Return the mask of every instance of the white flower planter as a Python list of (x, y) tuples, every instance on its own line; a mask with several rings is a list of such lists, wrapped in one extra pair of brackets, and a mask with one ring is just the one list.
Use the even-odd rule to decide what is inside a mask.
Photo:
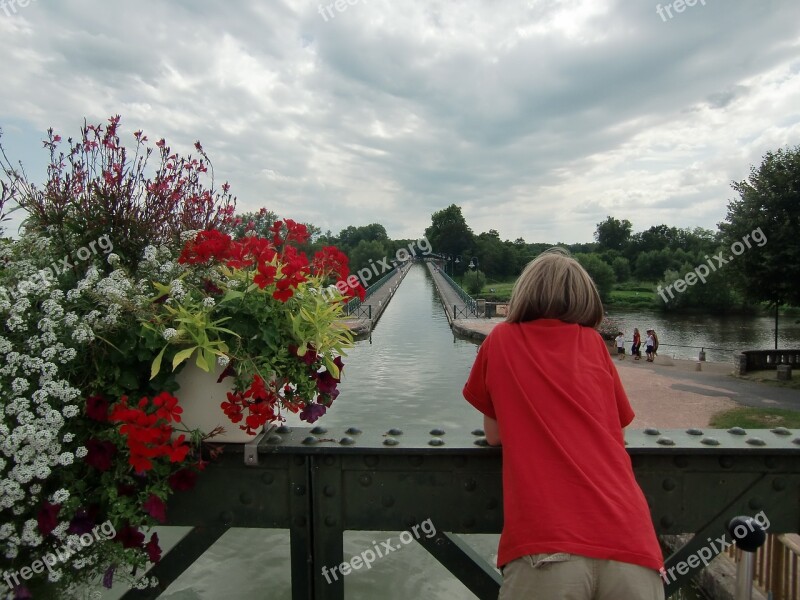
[(183, 410), (181, 423), (190, 429), (199, 429), (207, 434), (220, 425), (225, 429), (224, 433), (209, 439), (210, 442), (245, 443), (253, 440), (256, 436), (248, 434), (238, 426), (245, 422), (232, 423), (221, 408), (221, 403), (227, 400), (227, 392), (232, 391), (232, 378), (226, 378), (221, 384), (217, 381), (223, 369), (219, 366), (211, 373), (204, 371), (191, 362), (185, 366), (175, 379), (181, 388), (175, 393)]

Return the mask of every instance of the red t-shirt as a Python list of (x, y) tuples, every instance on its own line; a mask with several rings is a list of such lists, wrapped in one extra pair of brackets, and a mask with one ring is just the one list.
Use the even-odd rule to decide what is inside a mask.
[(503, 453), (504, 524), (498, 551), (498, 567), (524, 555), (562, 552), (635, 564), (658, 570), (664, 563), (645, 498), (635, 479), (629, 455), (625, 449), (622, 429), (635, 417), (605, 343), (594, 329), (547, 318), (523, 323), (497, 325), (482, 344), (462, 394), (479, 411), (498, 421)]

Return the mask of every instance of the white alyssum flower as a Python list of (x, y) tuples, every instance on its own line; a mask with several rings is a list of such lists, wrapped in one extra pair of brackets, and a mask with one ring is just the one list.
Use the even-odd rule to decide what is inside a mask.
[(178, 336), (178, 331), (173, 328), (167, 328), (162, 332), (162, 336), (165, 340), (169, 341), (173, 339)]

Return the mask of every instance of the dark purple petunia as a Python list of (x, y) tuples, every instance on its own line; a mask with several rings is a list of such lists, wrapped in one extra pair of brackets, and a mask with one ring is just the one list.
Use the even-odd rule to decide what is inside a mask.
[(80, 535), (92, 532), (92, 528), (96, 525), (95, 521), (85, 509), (79, 509), (76, 514), (76, 515), (71, 521), (68, 529), (68, 533), (73, 534)]
[(309, 423), (313, 423), (326, 413), (326, 406), (319, 404), (307, 404), (300, 413), (300, 419)]
[(13, 588), (14, 597), (13, 595), (14, 600), (32, 600), (33, 596), (29, 589), (25, 585), (21, 585)]
[(144, 542), (145, 536), (136, 528), (127, 524), (118, 530), (116, 535), (113, 539), (122, 544), (123, 548), (142, 548)]
[(175, 491), (187, 491), (193, 489), (197, 478), (197, 473), (190, 469), (182, 469), (174, 473), (169, 477), (168, 482), (171, 488)]
[(328, 371), (325, 371), (317, 373), (317, 388), (320, 394), (332, 394), (336, 390), (339, 379), (335, 378)]
[(47, 536), (53, 531), (58, 524), (58, 514), (61, 508), (61, 504), (52, 504), (45, 502), (37, 515), (38, 528), (42, 536)]
[(87, 456), (83, 459), (87, 464), (101, 471), (106, 471), (111, 468), (113, 461), (113, 457), (116, 452), (116, 447), (112, 442), (106, 441), (101, 441), (94, 439), (89, 439), (86, 444), (87, 452)]
[(157, 563), (160, 561), (162, 552), (160, 547), (157, 533), (154, 532), (151, 537), (149, 541), (145, 546), (145, 550), (148, 555), (149, 560), (153, 563)]
[(153, 518), (161, 523), (166, 522), (166, 505), (159, 497), (154, 494), (150, 494), (147, 500), (143, 503), (142, 508)]
[(85, 413), (91, 419), (100, 422), (108, 422), (109, 408), (110, 404), (108, 400), (98, 395), (96, 395), (87, 397)]
[(111, 589), (113, 586), (113, 578), (115, 571), (116, 566), (110, 566), (105, 572), (103, 578), (103, 586), (107, 589)]

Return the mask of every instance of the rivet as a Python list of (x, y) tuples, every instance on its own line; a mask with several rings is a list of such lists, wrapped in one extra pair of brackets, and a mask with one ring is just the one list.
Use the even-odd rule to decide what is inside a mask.
[(785, 479), (781, 478), (776, 478), (773, 482), (772, 486), (775, 491), (783, 491), (786, 489), (787, 485)]
[(695, 428), (690, 428), (686, 430), (687, 435), (698, 436), (703, 435), (703, 431), (699, 429)]
[(689, 463), (689, 461), (688, 457), (684, 456), (677, 456), (674, 460), (674, 464), (679, 468), (684, 468), (688, 467)]
[(274, 481), (274, 476), (272, 473), (266, 472), (262, 475), (261, 479), (262, 483), (266, 485), (271, 485)]
[(249, 505), (253, 503), (253, 497), (251, 493), (249, 492), (243, 492), (240, 496), (240, 502), (244, 505)]
[(220, 519), (223, 523), (228, 524), (232, 523), (234, 518), (234, 514), (230, 511), (223, 511), (220, 515)]
[(670, 438), (662, 436), (663, 437), (658, 438), (657, 443), (661, 445), (668, 446), (674, 446), (675, 442)]
[(674, 519), (669, 516), (665, 516), (660, 519), (660, 523), (663, 528), (666, 529), (671, 529), (674, 525)]
[(304, 438), (302, 442), (302, 444), (307, 445), (313, 445), (317, 443), (318, 441), (316, 437), (312, 436), (307, 436), (309, 437)]
[(482, 447), (486, 447), (489, 446), (488, 441), (484, 438), (479, 438), (474, 441), (474, 444)]
[(345, 432), (346, 434), (351, 435), (358, 435), (362, 433), (362, 430), (356, 427), (349, 427)]
[(663, 481), (662, 486), (665, 491), (670, 491), (674, 490), (677, 486), (677, 484), (675, 480), (670, 478), (668, 478)]
[(355, 440), (351, 437), (345, 437), (341, 438), (340, 442), (339, 440), (340, 445), (351, 445), (355, 444)]
[(716, 439), (712, 437), (711, 437), (706, 436), (708, 437), (704, 437), (701, 441), (701, 445), (702, 444), (710, 446), (717, 446), (721, 443)]
[(660, 435), (660, 431), (658, 429), (654, 428), (650, 427), (652, 428), (645, 428), (643, 432), (647, 435), (655, 436), (656, 435)]
[(333, 456), (327, 455), (329, 456), (325, 456), (323, 461), (326, 466), (333, 466), (335, 463), (335, 459)]
[(324, 487), (323, 492), (326, 497), (333, 497), (336, 495), (336, 491), (334, 487), (330, 485), (328, 485)]
[(440, 436), (445, 435), (445, 431), (443, 429), (439, 428), (435, 428), (430, 431), (430, 435), (436, 436)]
[(764, 446), (767, 444), (766, 443), (763, 439), (755, 437), (751, 437), (746, 440), (747, 445), (748, 444), (754, 446)]
[(305, 495), (306, 491), (306, 489), (305, 485), (301, 484), (297, 484), (294, 489), (295, 495), (297, 496), (301, 496)]
[(481, 437), (485, 435), (485, 434), (484, 430), (480, 429), (476, 429), (471, 432), (472, 435)]
[(275, 431), (280, 434), (286, 434), (291, 433), (292, 429), (288, 426), (284, 425), (280, 425)]
[(366, 474), (362, 474), (359, 478), (359, 482), (362, 486), (366, 487), (371, 485), (372, 481), (372, 477), (370, 475)]
[(325, 524), (330, 527), (335, 526), (337, 522), (336, 518), (332, 516), (329, 516), (325, 518)]
[(373, 467), (377, 466), (379, 462), (379, 458), (377, 456), (371, 455), (370, 456), (366, 456), (364, 459), (364, 464), (369, 467)]
[(793, 441), (794, 444), (800, 445), (800, 437), (796, 438)]
[(392, 507), (395, 503), (395, 501), (393, 497), (388, 496), (384, 496), (382, 499), (382, 506), (386, 508), (388, 508)]
[(324, 434), (328, 432), (327, 428), (321, 426), (317, 426), (311, 429), (311, 433), (316, 435), (319, 434)]
[(432, 446), (442, 446), (445, 444), (444, 440), (437, 438), (433, 438), (427, 443)]
[(270, 435), (266, 440), (268, 444), (280, 444), (283, 440), (282, 436), (276, 435)]
[(299, 516), (294, 519), (295, 526), (304, 527), (306, 524), (306, 518), (303, 516)]
[(784, 427), (777, 427), (770, 430), (773, 433), (777, 435), (783, 435), (781, 436), (791, 435), (791, 431), (788, 429)]
[(733, 457), (729, 456), (723, 456), (719, 458), (719, 462), (720, 466), (727, 469), (732, 467), (734, 465), (734, 461)]
[(734, 435), (746, 435), (746, 430), (740, 427), (734, 427), (727, 430), (728, 433)]
[(763, 507), (763, 503), (757, 498), (752, 498), (748, 503), (748, 507), (753, 510), (759, 510)]
[(389, 437), (384, 440), (383, 444), (387, 446), (395, 446), (399, 444), (399, 443), (396, 439)]
[(473, 491), (477, 488), (477, 484), (475, 480), (470, 479), (464, 482), (464, 489), (467, 491)]
[(403, 434), (402, 430), (401, 430), (397, 428), (392, 428), (386, 432), (387, 435), (392, 436), (398, 436)]

